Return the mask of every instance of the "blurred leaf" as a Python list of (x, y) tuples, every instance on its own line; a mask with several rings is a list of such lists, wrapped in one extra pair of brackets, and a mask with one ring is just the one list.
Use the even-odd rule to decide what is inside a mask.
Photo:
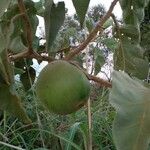
[(2, 77), (2, 81), (3, 79), (8, 85), (10, 81), (9, 82), (9, 77), (8, 76), (4, 65), (0, 56), (0, 76)]
[(18, 53), (27, 49), (27, 47), (23, 44), (20, 36), (15, 36), (17, 37), (13, 38), (11, 42), (10, 41), (9, 49), (14, 53)]
[(84, 22), (86, 13), (87, 13), (88, 8), (90, 1), (91, 0), (72, 0), (74, 6), (78, 17), (80, 22), (81, 27), (83, 27)]
[(121, 26), (119, 29), (121, 34), (125, 34), (123, 35), (126, 36), (132, 39), (133, 41), (138, 42), (140, 41), (139, 35), (140, 37), (140, 32), (138, 28), (134, 26), (130, 25), (124, 25), (126, 26)]
[(37, 149), (32, 149), (35, 150), (49, 150), (46, 148), (35, 148)]
[(0, 0), (0, 18), (2, 16), (8, 7), (11, 1), (12, 0)]
[(101, 68), (104, 64), (105, 63), (105, 59), (104, 56), (99, 48), (95, 48), (94, 54), (95, 52), (94, 56), (95, 54), (95, 63), (94, 67), (95, 69), (94, 73), (95, 75), (99, 73), (101, 69)]
[(16, 95), (15, 91), (11, 89), (8, 85), (4, 84), (1, 84), (0, 87), (0, 109), (8, 111), (10, 114), (14, 115), (20, 119), (25, 123), (27, 124), (32, 122), (31, 121), (26, 114), (20, 102), (20, 100), (18, 96)]
[(33, 49), (36, 50), (39, 48), (39, 38), (36, 36), (34, 36), (32, 44)]
[(65, 17), (65, 6), (64, 2), (59, 2), (56, 6), (53, 2), (53, 5), (52, 2), (49, 2), (45, 9), (45, 16), (44, 14), (45, 24), (46, 40), (46, 49), (48, 52), (52, 51), (51, 47), (55, 39), (58, 32), (64, 21)]
[(118, 41), (117, 43), (116, 39), (113, 37), (109, 38), (106, 38), (102, 40), (102, 44), (103, 42), (107, 47), (107, 48), (113, 52), (114, 52), (117, 47)]
[(0, 53), (5, 49), (7, 44), (6, 39), (6, 38), (3, 32), (3, 29), (0, 25)]
[[(80, 122), (77, 122), (75, 123), (71, 126), (69, 136), (69, 140), (73, 142), (75, 135), (77, 132), (79, 128), (80, 124)], [(67, 143), (65, 147), (65, 150), (71, 150), (72, 149), (72, 145), (69, 143)]]
[(109, 19), (105, 22), (103, 26), (105, 29), (113, 25), (113, 20), (111, 18)]
[(109, 100), (110, 102), (115, 108), (117, 112), (116, 117), (113, 124), (113, 134), (115, 143), (118, 150), (147, 150), (150, 140), (149, 141), (150, 135), (150, 116), (149, 118), (150, 111), (149, 106), (150, 108), (150, 89), (145, 87), (141, 83), (136, 80), (134, 80), (124, 73), (115, 71), (114, 73), (113, 71), (112, 88), (110, 94)]
[(149, 65), (148, 66), (148, 61), (143, 59), (143, 56), (144, 52), (140, 45), (138, 43), (134, 43), (130, 38), (124, 37), (124, 35), (123, 35), (120, 40), (120, 44), (118, 48), (116, 50), (114, 54), (114, 66), (116, 70), (123, 70), (128, 73), (132, 75), (133, 76), (140, 78), (138, 79), (143, 79), (147, 78)]
[(86, 26), (89, 32), (90, 33), (94, 27), (94, 22), (92, 18), (87, 18), (86, 21)]
[(32, 59), (24, 59), (26, 60), (21, 59), (16, 61), (15, 62), (15, 66), (16, 68), (25, 69), (26, 66), (31, 67), (29, 66), (33, 65), (33, 63)]
[(14, 73), (15, 75), (19, 74), (23, 74), (24, 72), (24, 70), (16, 67), (14, 67)]
[[(19, 8), (17, 2), (11, 3), (11, 4), (5, 13), (3, 18), (2, 19), (3, 22), (7, 22), (4, 24), (9, 25), (8, 22), (9, 24), (8, 19), (9, 21), (13, 19), (14, 29), (12, 34), (10, 38), (11, 40), (16, 37), (21, 35), (24, 34), (24, 20), (21, 15), (20, 17), (19, 15), (20, 13)], [(38, 19), (36, 15), (36, 9), (33, 1), (31, 0), (25, 0), (24, 3), (27, 10), (27, 12), (30, 22), (32, 26), (32, 33), (34, 37), (37, 28), (38, 22), (39, 24)], [(25, 34), (24, 36), (26, 36)], [(25, 46), (25, 43), (24, 44)]]
[(124, 23), (136, 26), (138, 27), (142, 21), (144, 17), (144, 7), (147, 5), (148, 1), (149, 0), (141, 0), (143, 1), (137, 0), (132, 0), (134, 1), (128, 0), (120, 0), (120, 2), (123, 12), (123, 17)]
[(31, 86), (34, 82), (36, 74), (36, 72), (34, 68), (30, 67), (27, 69), (26, 68), (24, 73), (20, 75), (20, 79), (25, 89), (25, 91), (28, 91), (31, 87)]
[(35, 2), (35, 7), (37, 11), (37, 15), (39, 15), (43, 17), (44, 17), (44, 6), (43, 8), (44, 5), (42, 0), (41, 0), (37, 2)]

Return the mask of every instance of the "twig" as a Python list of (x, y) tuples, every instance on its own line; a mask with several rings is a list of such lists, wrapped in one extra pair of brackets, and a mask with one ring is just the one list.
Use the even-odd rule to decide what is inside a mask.
[(97, 24), (96, 26), (91, 32), (88, 36), (86, 40), (79, 45), (78, 47), (73, 50), (63, 59), (68, 60), (72, 59), (75, 55), (76, 55), (86, 48), (87, 46), (93, 39), (97, 34), (98, 30), (100, 35), (101, 34), (103, 30), (103, 25), (111, 15), (112, 12), (115, 6), (118, 1), (119, 0), (114, 0), (111, 4), (111, 5), (108, 11), (107, 12), (101, 19)]
[(112, 86), (113, 85), (109, 82), (105, 80), (100, 78), (86, 73), (86, 75), (88, 79), (98, 83), (100, 86), (111, 88)]
[(32, 30), (29, 18), (28, 17), (25, 6), (23, 0), (18, 0), (18, 4), (21, 14), (25, 14), (23, 16), (24, 20), (26, 35), (26, 37), (28, 48), (29, 53), (33, 54), (31, 53), (33, 53), (32, 42), (33, 39), (32, 34)]
[(110, 82), (95, 76), (87, 73), (87, 71), (80, 67), (76, 62), (70, 61), (71, 64), (74, 65), (79, 69), (86, 75), (88, 79), (98, 83), (100, 86), (111, 88), (112, 86), (112, 84)]
[(9, 56), (10, 61), (18, 60), (22, 58), (34, 58), (41, 61), (46, 61), (50, 62), (56, 60), (48, 56), (42, 56), (35, 52), (34, 51), (31, 53), (27, 50), (26, 50), (22, 52), (14, 55)]

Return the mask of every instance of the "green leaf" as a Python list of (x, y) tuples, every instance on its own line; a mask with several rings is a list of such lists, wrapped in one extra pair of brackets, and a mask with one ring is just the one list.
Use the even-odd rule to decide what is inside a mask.
[(20, 79), (24, 87), (25, 91), (29, 90), (31, 87), (35, 79), (36, 73), (35, 69), (31, 67), (30, 66), (27, 70), (26, 68), (24, 73), (20, 75)]
[(124, 36), (126, 36), (130, 38), (134, 41), (136, 42), (140, 42), (140, 32), (139, 28), (136, 27), (131, 25), (124, 25), (126, 26), (122, 26), (118, 29), (120, 30), (120, 34), (124, 34)]
[(94, 22), (92, 18), (87, 18), (86, 21), (86, 26), (89, 32), (91, 32), (94, 27)]
[(6, 40), (5, 35), (4, 35), (2, 30), (3, 30), (1, 26), (0, 27), (0, 54), (6, 47)]
[(5, 83), (9, 84), (10, 80), (9, 82), (9, 78), (6, 71), (5, 67), (1, 58), (0, 56), (0, 75), (5, 82)]
[(148, 61), (143, 59), (143, 56), (144, 52), (140, 45), (138, 43), (134, 43), (134, 41), (129, 38), (122, 36), (120, 40), (120, 44), (118, 48), (116, 50), (114, 54), (114, 66), (116, 70), (122, 70), (132, 75), (133, 76), (138, 77), (140, 79), (146, 79), (148, 74), (149, 64), (148, 66)]
[(110, 17), (104, 24), (103, 26), (105, 29), (113, 25), (113, 21)]
[(96, 75), (97, 74), (100, 72), (101, 68), (104, 64), (105, 63), (105, 59), (100, 49), (99, 48), (95, 48), (95, 49), (94, 53), (95, 52), (94, 56), (95, 54), (95, 62), (94, 66), (95, 70), (94, 74)]
[(8, 7), (11, 1), (12, 0), (0, 0), (0, 16), (1, 18)]
[(114, 37), (109, 37), (111, 38), (106, 38), (102, 40), (102, 43), (106, 45), (108, 49), (112, 51), (113, 53), (117, 47), (118, 42), (117, 41)]
[(15, 92), (12, 88), (5, 84), (1, 84), (0, 87), (0, 109), (5, 110), (11, 114), (14, 115), (20, 119), (25, 123), (27, 123), (25, 124), (31, 123), (30, 119), (29, 119), (24, 110), (20, 102), (20, 100), (18, 96), (17, 96)]
[(45, 13), (44, 17), (45, 23), (46, 41), (46, 49), (48, 52), (52, 51), (51, 47), (55, 39), (58, 32), (64, 21), (65, 17), (65, 6), (64, 2), (59, 2), (56, 6), (53, 2), (53, 4), (49, 2), (45, 9)]
[(10, 41), (9, 49), (14, 53), (18, 53), (27, 49), (27, 47), (23, 44), (20, 36), (16, 36), (18, 37), (13, 38), (11, 42)]
[[(75, 135), (77, 132), (79, 128), (81, 123), (80, 122), (76, 122), (76, 123), (72, 125), (70, 131), (69, 135), (70, 135), (69, 139), (72, 143), (73, 142)], [(72, 145), (69, 143), (67, 143), (66, 146), (65, 150), (71, 150), (72, 149)]]
[(110, 92), (109, 100), (110, 102), (116, 110), (117, 112), (113, 125), (113, 134), (115, 145), (116, 143), (117, 150), (147, 150), (150, 140), (150, 116), (149, 118), (150, 110), (150, 89), (145, 87), (142, 83), (129, 77), (126, 73), (114, 71), (113, 73), (112, 80), (112, 88)]
[(89, 7), (90, 0), (72, 0), (74, 6), (78, 17), (80, 22), (81, 27), (83, 27), (84, 22), (86, 13), (87, 13), (88, 5)]
[(23, 74), (24, 72), (24, 70), (16, 67), (12, 67), (14, 68), (14, 73), (15, 75), (19, 74)]
[(43, 0), (38, 1), (40, 2), (35, 2), (35, 7), (37, 11), (37, 15), (39, 15), (43, 17), (44, 15), (44, 9), (43, 5), (44, 7)]

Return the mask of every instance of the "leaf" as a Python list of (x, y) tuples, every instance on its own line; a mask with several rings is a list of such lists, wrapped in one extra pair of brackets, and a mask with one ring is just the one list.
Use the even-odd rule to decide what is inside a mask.
[(109, 37), (111, 38), (106, 38), (102, 40), (102, 44), (103, 42), (107, 47), (108, 49), (114, 52), (117, 47), (118, 42), (117, 41), (114, 37)]
[(106, 29), (109, 27), (113, 25), (113, 21), (110, 17), (104, 24), (103, 27)]
[(14, 73), (15, 75), (19, 74), (23, 74), (24, 72), (24, 70), (16, 67), (12, 67), (14, 68)]
[(29, 119), (24, 110), (20, 102), (20, 100), (18, 96), (16, 95), (15, 91), (11, 89), (8, 85), (5, 84), (1, 84), (0, 87), (0, 109), (8, 111), (10, 114), (14, 115), (20, 119), (26, 124), (31, 123), (30, 119)]
[(88, 5), (89, 7), (90, 0), (72, 0), (74, 6), (78, 17), (80, 22), (81, 27), (83, 27), (84, 22), (86, 13), (87, 13)]
[(4, 65), (2, 60), (0, 56), (0, 75), (3, 79), (5, 82), (5, 83), (9, 84), (10, 80), (9, 82), (9, 78)]
[(110, 92), (109, 100), (112, 105), (116, 110), (117, 112), (113, 125), (113, 135), (117, 150), (147, 150), (150, 140), (149, 141), (150, 135), (150, 116), (149, 118), (150, 110), (150, 89), (145, 87), (142, 83), (132, 79), (127, 74), (122, 72), (115, 71), (113, 72), (112, 81), (112, 88)]
[(10, 41), (9, 49), (14, 53), (18, 53), (27, 49), (27, 48), (23, 43), (20, 36), (15, 36), (17, 37), (13, 38), (11, 42)]
[(120, 30), (120, 34), (124, 34), (126, 36), (130, 38), (134, 41), (136, 42), (140, 42), (140, 32), (138, 28), (134, 26), (130, 25), (124, 25), (126, 26), (122, 26), (118, 29)]
[(53, 2), (53, 5), (52, 2), (49, 2), (45, 9), (45, 13), (44, 17), (45, 23), (46, 41), (46, 49), (48, 52), (52, 51), (51, 47), (55, 39), (58, 32), (64, 21), (65, 17), (65, 6), (64, 2), (59, 2), (56, 6)]
[(100, 49), (99, 48), (95, 48), (95, 62), (94, 66), (95, 70), (94, 74), (96, 75), (97, 74), (100, 72), (101, 68), (104, 64), (105, 63), (105, 59)]
[(92, 18), (87, 18), (86, 21), (86, 26), (89, 32), (90, 33), (94, 27), (94, 22)]
[(27, 70), (26, 68), (24, 73), (20, 75), (20, 79), (24, 87), (25, 91), (29, 90), (30, 89), (32, 84), (33, 84), (34, 80), (35, 80), (36, 72), (34, 69), (35, 68), (29, 67)]
[(144, 52), (140, 45), (138, 43), (134, 43), (134, 41), (129, 38), (122, 36), (120, 39), (120, 44), (118, 48), (116, 50), (114, 54), (114, 66), (116, 70), (123, 70), (128, 73), (132, 75), (133, 76), (140, 78), (138, 79), (143, 79), (147, 78), (149, 66), (148, 65), (148, 61), (143, 59), (143, 52)]
[(8, 7), (11, 1), (12, 0), (0, 0), (0, 16), (1, 18)]
[[(69, 140), (73, 142), (75, 135), (77, 132), (79, 128), (81, 123), (80, 122), (76, 122), (76, 123), (72, 125), (70, 131), (69, 136), (70, 134)], [(72, 148), (71, 144), (69, 143), (67, 143), (65, 150), (71, 150)]]
[(39, 15), (43, 17), (44, 15), (44, 6), (43, 8), (44, 5), (42, 0), (41, 0), (37, 2), (35, 2), (35, 7), (37, 11), (37, 15)]
[(0, 26), (0, 54), (6, 47), (6, 39), (4, 35), (2, 30), (4, 29)]

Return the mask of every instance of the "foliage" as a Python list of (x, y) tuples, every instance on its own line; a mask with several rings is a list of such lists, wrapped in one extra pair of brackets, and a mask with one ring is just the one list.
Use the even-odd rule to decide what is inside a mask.
[[(114, 139), (118, 150), (119, 149), (125, 150), (134, 149), (139, 150), (144, 149), (148, 149), (149, 143), (149, 135), (150, 137), (149, 131), (149, 127), (150, 123), (149, 118), (149, 96), (150, 92), (149, 88), (145, 87), (142, 82), (140, 82), (137, 80), (131, 78), (126, 74), (122, 72), (117, 72), (117, 71), (113, 73), (113, 77), (112, 84), (113, 82), (113, 87), (111, 91), (110, 96), (109, 98), (111, 103), (115, 108), (117, 110), (117, 114), (113, 125), (113, 131)], [(128, 143), (125, 147), (125, 145), (127, 142), (128, 139)], [(120, 135), (122, 135), (121, 137), (120, 139)]]
[[(91, 95), (91, 108), (93, 120), (92, 121), (93, 128), (92, 132), (93, 144), (93, 149), (130, 150), (145, 150), (149, 148), (150, 141), (149, 132), (149, 84), (145, 84), (149, 79), (150, 43), (149, 39), (150, 33), (150, 0), (119, 0), (119, 3), (123, 12), (123, 19), (119, 22), (112, 13), (113, 9), (117, 2), (117, 0), (113, 1), (108, 11), (101, 5), (94, 6), (93, 8), (89, 9), (90, 0), (71, 0), (77, 13), (73, 16), (68, 16), (64, 1), (56, 4), (51, 0), (40, 0), (37, 2), (30, 0), (1, 0), (0, 3), (0, 149), (20, 149), (20, 148), (37, 150), (38, 149), (50, 149), (54, 150), (59, 149), (83, 149), (87, 150), (88, 140), (87, 109), (86, 106), (71, 115), (61, 116), (49, 113), (43, 107), (37, 100), (35, 89), (37, 71), (33, 66), (33, 57), (37, 60), (39, 64), (45, 60), (49, 62), (58, 59), (63, 59), (78, 66), (86, 75), (89, 80), (93, 80), (91, 83), (92, 88)], [(95, 76), (100, 72), (109, 59), (109, 54), (113, 54), (114, 73), (109, 78), (113, 82), (111, 83)], [(37, 37), (36, 32), (39, 21), (37, 15), (43, 17), (45, 22), (45, 37)], [(93, 81), (99, 83), (102, 87), (97, 86)], [(84, 71), (89, 64), (88, 73)], [(103, 86), (112, 87), (110, 91)], [(40, 44), (43, 39), (47, 42)]]

